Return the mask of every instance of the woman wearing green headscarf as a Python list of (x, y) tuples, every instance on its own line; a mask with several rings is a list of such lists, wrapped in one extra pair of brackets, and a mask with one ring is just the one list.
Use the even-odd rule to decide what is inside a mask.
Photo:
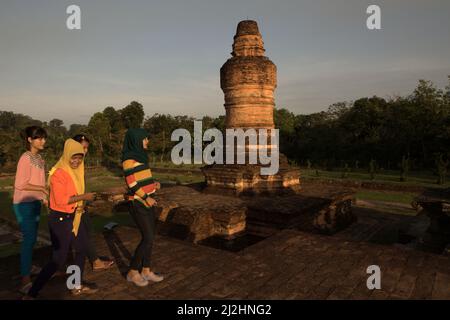
[(141, 240), (135, 251), (134, 255), (131, 260), (130, 269), (127, 275), (127, 281), (132, 282), (138, 286), (144, 286), (148, 285), (148, 281), (159, 282), (165, 279), (160, 275), (155, 274), (150, 267), (150, 263), (153, 241), (155, 233), (156, 217), (154, 207), (156, 202), (151, 196), (154, 192), (160, 188), (160, 183), (153, 180), (151, 171), (148, 164), (148, 156), (146, 151), (149, 143), (147, 131), (141, 128), (132, 128), (127, 131), (123, 145), (122, 156), (122, 163), (126, 181), (129, 191), (127, 195), (129, 202), (129, 211), (135, 222), (141, 234)]

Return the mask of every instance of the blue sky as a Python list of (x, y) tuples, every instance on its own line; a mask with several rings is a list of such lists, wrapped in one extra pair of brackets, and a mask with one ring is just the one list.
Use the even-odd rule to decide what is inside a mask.
[[(225, 1), (211, 0), (118, 1), (114, 0), (38, 0), (34, 1), (14, 0), (0, 0), (0, 109), (28, 114), (42, 121), (60, 117), (67, 125), (74, 123), (86, 123), (94, 112), (103, 110), (106, 106), (123, 107), (133, 99), (143, 103), (147, 116), (156, 113), (186, 114), (195, 116), (224, 114), (223, 94), (220, 88), (219, 69), (230, 56), (232, 42), (238, 22), (248, 18), (257, 21), (265, 43), (266, 54), (278, 67), (277, 107), (284, 107), (296, 113), (310, 113), (325, 110), (331, 103), (375, 95), (385, 97), (408, 94), (413, 90), (419, 78), (429, 79), (441, 87), (445, 86), (450, 70), (450, 0), (371, 0), (229, 0)], [(66, 29), (66, 7), (74, 3), (81, 7), (82, 30), (71, 30)], [(366, 28), (366, 9), (370, 3), (381, 6), (381, 30), (371, 31)]]

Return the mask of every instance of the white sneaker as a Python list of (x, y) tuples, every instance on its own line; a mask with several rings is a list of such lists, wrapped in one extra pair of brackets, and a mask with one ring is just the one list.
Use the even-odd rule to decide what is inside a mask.
[(22, 286), (19, 290), (20, 293), (24, 295), (27, 295), (29, 290), (31, 289), (32, 285), (32, 283), (30, 282)]
[(148, 281), (156, 282), (160, 282), (164, 280), (164, 277), (162, 275), (158, 275), (153, 272), (150, 272), (150, 274), (145, 274), (145, 275), (141, 273), (142, 278)]
[(134, 283), (136, 286), (143, 287), (148, 285), (148, 281), (144, 278), (138, 273), (137, 273), (130, 277), (129, 273), (128, 275), (127, 273), (127, 281), (130, 282)]

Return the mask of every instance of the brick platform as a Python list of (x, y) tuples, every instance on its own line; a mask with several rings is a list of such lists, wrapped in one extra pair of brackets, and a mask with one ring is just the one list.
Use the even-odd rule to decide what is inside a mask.
[[(99, 234), (96, 239), (98, 250), (101, 255), (115, 256), (116, 266), (110, 270), (101, 272), (92, 272), (88, 266), (85, 280), (95, 282), (101, 289), (96, 295), (83, 297), (85, 299), (280, 299), (450, 299), (450, 258), (416, 251), (361, 242), (345, 241), (334, 236), (313, 235), (294, 230), (285, 230), (238, 253), (233, 253), (201, 246), (162, 236), (156, 236), (153, 259), (155, 270), (165, 274), (166, 280), (157, 284), (152, 284), (144, 288), (138, 288), (126, 282), (123, 275), (127, 270), (130, 255), (138, 239), (138, 232), (135, 228), (118, 227), (112, 234)], [(15, 291), (19, 280), (13, 279), (18, 269), (18, 256), (1, 260), (0, 287), (0, 299), (16, 299), (20, 296)], [(41, 299), (73, 299), (64, 288), (64, 278), (54, 278), (42, 292)], [(369, 291), (366, 286), (366, 267), (373, 264), (379, 265), (382, 271), (381, 290)], [(37, 260), (46, 261), (49, 251), (41, 248), (41, 253), (36, 254)]]

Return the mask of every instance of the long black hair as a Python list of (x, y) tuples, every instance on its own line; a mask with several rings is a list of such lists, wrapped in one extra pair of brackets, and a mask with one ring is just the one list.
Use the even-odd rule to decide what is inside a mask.
[(30, 143), (27, 138), (31, 138), (32, 140), (37, 139), (47, 138), (47, 134), (46, 130), (41, 127), (37, 126), (30, 126), (25, 128), (23, 132), (21, 134), (22, 138), (24, 141), (27, 149), (30, 150)]
[(85, 142), (90, 143), (90, 141), (86, 135), (80, 134), (76, 134), (78, 135), (75, 135), (72, 139), (80, 143), (83, 141), (87, 141)]

